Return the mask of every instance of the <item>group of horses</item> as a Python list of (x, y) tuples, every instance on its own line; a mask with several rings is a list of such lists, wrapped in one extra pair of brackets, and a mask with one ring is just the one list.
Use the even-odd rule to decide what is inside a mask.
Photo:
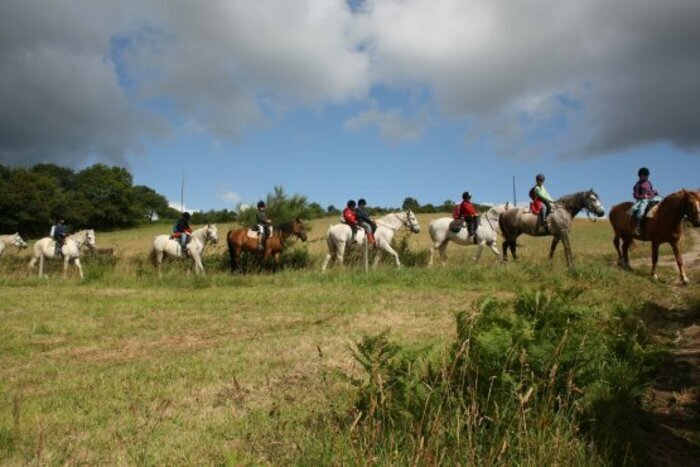
[[(444, 266), (446, 259), (446, 249), (449, 242), (464, 245), (477, 244), (476, 261), (480, 258), (483, 249), (486, 245), (497, 255), (501, 254), (497, 246), (497, 234), (503, 235), (502, 258), (506, 261), (509, 250), (513, 259), (517, 259), (517, 238), (522, 234), (534, 236), (553, 236), (548, 257), (551, 261), (558, 244), (562, 242), (568, 267), (572, 269), (574, 265), (569, 236), (573, 219), (583, 210), (590, 216), (603, 217), (605, 212), (598, 195), (593, 189), (561, 197), (554, 203), (545, 228), (527, 207), (511, 207), (508, 203), (492, 207), (481, 216), (475, 234), (476, 240), (468, 236), (466, 227), (457, 232), (450, 230), (451, 216), (433, 220), (429, 226), (431, 242), (429, 266), (433, 265), (436, 249)], [(653, 217), (647, 218), (641, 233), (636, 228), (636, 223), (632, 216), (633, 203), (624, 202), (610, 208), (609, 219), (615, 235), (613, 241), (618, 257), (618, 266), (630, 270), (628, 251), (634, 240), (650, 241), (652, 253), (652, 277), (656, 279), (659, 245), (670, 242), (677, 263), (682, 284), (688, 283), (679, 246), (683, 233), (682, 224), (685, 220), (695, 227), (700, 227), (700, 192), (683, 189), (664, 198), (654, 210)], [(303, 222), (299, 218), (274, 227), (264, 245), (260, 246), (258, 236), (246, 227), (227, 232), (228, 249), (232, 273), (239, 269), (242, 251), (259, 252), (264, 262), (272, 258), (277, 265), (287, 239), (293, 235), (306, 242), (307, 236)], [(190, 240), (184, 249), (177, 240), (167, 235), (154, 236), (151, 255), (160, 277), (163, 257), (186, 258), (192, 262), (195, 273), (204, 275), (202, 256), (207, 243), (217, 243), (219, 239), (216, 225), (210, 224), (193, 231)], [(79, 252), (84, 244), (95, 250), (95, 233), (92, 229), (79, 231), (67, 237), (60, 250), (61, 255), (57, 255), (54, 240), (48, 237), (37, 240), (29, 267), (39, 264), (39, 275), (43, 276), (44, 259), (61, 258), (65, 277), (70, 262), (75, 265), (81, 278), (83, 274)], [(391, 254), (397, 267), (401, 266), (400, 257), (391, 244), (397, 232), (404, 227), (414, 234), (421, 230), (417, 217), (410, 209), (384, 215), (376, 221), (373, 265), (376, 267), (383, 253)], [(363, 229), (357, 229), (354, 236), (352, 228), (348, 224), (340, 223), (329, 227), (325, 235), (328, 251), (321, 266), (324, 273), (332, 259), (342, 266), (346, 249), (354, 243), (369, 246)], [(0, 236), (0, 257), (8, 246), (27, 247), (26, 242), (17, 234)]]

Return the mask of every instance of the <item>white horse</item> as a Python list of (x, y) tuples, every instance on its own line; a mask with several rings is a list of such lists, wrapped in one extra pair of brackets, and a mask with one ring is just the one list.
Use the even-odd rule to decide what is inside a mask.
[[(432, 268), (435, 250), (439, 251), (441, 263), (444, 267), (446, 263), (446, 249), (450, 241), (462, 245), (474, 245), (473, 240), (468, 237), (468, 232), (465, 226), (458, 232), (453, 232), (449, 229), (449, 225), (454, 219), (450, 217), (443, 217), (433, 220), (429, 225), (429, 232), (432, 242), (428, 266)], [(498, 222), (499, 216), (509, 209), (509, 203), (492, 206), (486, 213), (481, 215), (479, 224), (476, 231), (477, 243), (477, 249), (473, 260), (478, 262), (482, 254), (485, 245), (489, 246), (491, 250), (498, 256), (501, 254), (496, 244), (497, 236), (499, 227)]]
[(27, 243), (22, 239), (18, 232), (12, 235), (6, 235), (0, 236), (0, 258), (6, 248), (13, 245), (17, 247), (18, 249), (22, 249), (27, 247)]
[[(63, 264), (64, 279), (67, 275), (68, 264), (72, 261), (78, 270), (80, 278), (84, 279), (82, 268), (80, 261), (80, 250), (83, 245), (87, 244), (90, 249), (94, 251), (95, 245), (95, 234), (93, 229), (79, 231), (66, 237), (65, 241), (61, 249)], [(60, 259), (61, 255), (55, 255), (55, 240), (49, 237), (45, 237), (37, 241), (34, 245), (34, 249), (33, 256), (29, 264), (29, 268), (33, 270), (38, 260), (39, 264), (39, 276), (44, 278), (43, 271), (43, 267), (45, 258), (51, 259), (53, 258)]]
[(183, 253), (180, 243), (176, 239), (171, 239), (169, 235), (159, 235), (154, 237), (151, 253), (154, 263), (157, 267), (159, 277), (162, 277), (161, 267), (164, 255), (176, 258), (186, 258), (188, 255), (192, 260), (195, 273), (205, 275), (205, 273), (201, 258), (205, 247), (209, 241), (215, 244), (218, 242), (218, 231), (216, 225), (211, 224), (193, 231), (189, 242), (186, 246), (187, 254)]
[[(397, 267), (401, 266), (398, 254), (390, 245), (397, 231), (403, 227), (407, 227), (414, 233), (420, 233), (420, 226), (414, 213), (410, 210), (400, 212), (390, 213), (377, 220), (377, 229), (375, 233), (375, 252), (373, 268), (377, 266), (383, 252), (387, 252), (394, 257)], [(352, 231), (349, 225), (343, 223), (329, 226), (326, 236), (328, 247), (328, 253), (325, 258), (322, 267), (324, 273), (331, 259), (335, 258), (338, 264), (342, 267), (345, 249), (351, 243)], [(355, 243), (364, 244), (366, 237), (364, 229), (358, 227), (356, 234)]]

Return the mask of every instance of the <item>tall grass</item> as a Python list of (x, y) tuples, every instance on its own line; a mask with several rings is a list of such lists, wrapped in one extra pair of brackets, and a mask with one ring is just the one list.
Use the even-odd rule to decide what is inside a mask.
[[(409, 465), (591, 465), (622, 464), (636, 461), (635, 429), (639, 421), (639, 402), (648, 361), (651, 355), (643, 326), (627, 309), (617, 309), (607, 321), (589, 307), (576, 303), (577, 292), (544, 293), (530, 291), (520, 294), (512, 304), (492, 298), (479, 299), (470, 311), (456, 314), (456, 337), (450, 345), (425, 347), (401, 346), (391, 341), (388, 332), (366, 336), (352, 347), (354, 358), (365, 372), (365, 378), (352, 380), (357, 387), (353, 409), (338, 427), (327, 427), (324, 443), (338, 443), (332, 457), (314, 441), (303, 452), (305, 457), (317, 455), (317, 461)], [(348, 439), (334, 435), (338, 431), (348, 433)]]

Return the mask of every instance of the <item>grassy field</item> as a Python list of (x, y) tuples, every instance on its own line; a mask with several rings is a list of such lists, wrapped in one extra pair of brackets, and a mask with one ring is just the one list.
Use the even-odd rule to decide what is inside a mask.
[[(136, 464), (227, 464), (404, 463), (401, 457), (377, 453), (356, 439), (357, 382), (368, 378), (350, 349), (364, 337), (388, 329), (391, 340), (411, 349), (437, 348), (456, 338), (455, 314), (474, 311), (476, 302), (490, 296), (507, 304), (534, 290), (561, 294), (574, 289), (576, 306), (585, 307), (603, 328), (620, 308), (632, 310), (642, 319), (654, 322), (649, 310), (692, 311), (700, 302), (700, 264), (690, 267), (691, 286), (680, 288), (675, 268), (662, 267), (659, 284), (648, 280), (649, 265), (629, 274), (616, 269), (608, 222), (577, 221), (571, 238), (578, 269), (571, 273), (565, 269), (562, 250), (551, 265), (545, 260), (550, 240), (521, 237), (520, 262), (503, 264), (487, 250), (478, 266), (471, 261), (475, 247), (449, 246), (449, 267), (395, 269), (387, 262), (368, 275), (358, 268), (334, 269), (323, 276), (318, 270), (326, 245), (321, 239), (331, 219), (310, 222), (308, 249), (313, 261), (309, 269), (233, 276), (211, 264), (206, 278), (186, 277), (183, 268), (169, 263), (161, 281), (146, 260), (152, 236), (169, 230), (164, 224), (121, 232), (97, 233), (98, 247), (115, 249), (116, 263), (89, 256), (83, 261), (87, 280), (61, 279), (58, 265), (51, 266), (48, 280), (27, 275), (22, 266), (29, 252), (11, 252), (0, 260), (0, 461), (7, 464), (119, 463)], [(541, 459), (562, 460), (568, 457), (542, 457), (545, 452), (578, 452), (578, 461), (589, 456), (591, 463), (606, 463), (605, 447), (590, 447), (591, 439), (583, 437), (580, 444), (542, 447), (523, 457), (511, 457), (534, 465)], [(428, 249), (427, 224), (434, 216), (418, 216), (423, 232), (408, 239), (411, 250)], [(220, 242), (205, 255), (222, 257), (228, 225), (219, 225)], [(634, 250), (633, 257), (648, 257), (648, 244)], [(421, 457), (418, 463), (438, 463), (439, 459)], [(493, 463), (505, 462), (503, 458), (483, 457)]]

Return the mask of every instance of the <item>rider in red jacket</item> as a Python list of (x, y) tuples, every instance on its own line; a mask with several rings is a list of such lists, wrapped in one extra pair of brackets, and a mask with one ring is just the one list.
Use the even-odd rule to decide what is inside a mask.
[(355, 238), (357, 230), (357, 216), (355, 212), (356, 204), (354, 200), (349, 200), (345, 209), (344, 209), (342, 214), (344, 222), (351, 227), (352, 234), (351, 239), (351, 243), (355, 241)]
[(471, 194), (467, 191), (462, 194), (463, 201), (461, 202), (457, 211), (453, 216), (456, 219), (463, 219), (467, 226), (469, 236), (472, 237), (475, 244), (477, 243), (476, 235), (475, 234), (477, 227), (477, 218), (478, 214), (475, 208), (471, 202)]

